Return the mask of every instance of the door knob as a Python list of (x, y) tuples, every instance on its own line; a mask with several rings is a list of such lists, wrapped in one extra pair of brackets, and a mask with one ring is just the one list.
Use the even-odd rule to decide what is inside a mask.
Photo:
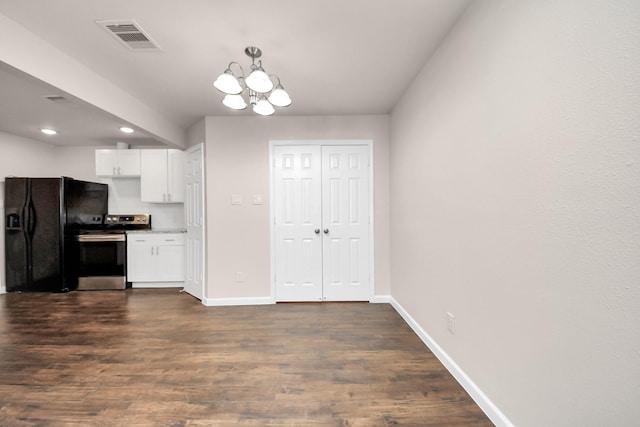
[(315, 234), (319, 234), (320, 233), (320, 229), (316, 229), (314, 230)]
[(329, 233), (329, 229), (325, 229), (323, 230), (325, 234), (328, 234)]

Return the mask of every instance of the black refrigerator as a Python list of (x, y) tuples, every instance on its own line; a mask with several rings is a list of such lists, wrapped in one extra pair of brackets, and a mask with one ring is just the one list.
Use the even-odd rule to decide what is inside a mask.
[(100, 224), (107, 213), (108, 205), (108, 186), (104, 184), (82, 181), (66, 177), (46, 178), (6, 177), (5, 182), (5, 256), (6, 288), (7, 292), (66, 292), (77, 288), (77, 278), (76, 263), (72, 257), (75, 231), (87, 224)]

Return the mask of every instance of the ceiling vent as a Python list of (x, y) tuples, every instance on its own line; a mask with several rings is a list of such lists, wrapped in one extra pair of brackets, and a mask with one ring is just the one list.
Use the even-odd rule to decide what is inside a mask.
[(134, 20), (130, 19), (128, 20), (108, 20), (96, 21), (96, 23), (104, 29), (108, 33), (130, 50), (158, 51), (162, 49), (152, 40), (150, 36), (143, 31), (139, 25)]

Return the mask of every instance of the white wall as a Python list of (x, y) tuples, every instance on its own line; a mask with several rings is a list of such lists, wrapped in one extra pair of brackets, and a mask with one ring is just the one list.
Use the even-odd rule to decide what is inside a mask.
[[(632, 426), (640, 420), (640, 140), (640, 1), (569, 0), (537, 1), (480, 0), (474, 3), (398, 104), (391, 117), (391, 173), (392, 296), (506, 416), (516, 426)], [(446, 311), (456, 315), (456, 335), (447, 332)]]
[(192, 125), (187, 131), (187, 147), (191, 147), (204, 142), (206, 138), (206, 118), (203, 118)]
[[(375, 195), (375, 295), (389, 295), (389, 287), (388, 116), (305, 117), (275, 116), (267, 118), (256, 116), (236, 117), (207, 117), (206, 125), (207, 223), (207, 298), (249, 298), (270, 297), (269, 153), (269, 140), (314, 139), (370, 139), (374, 141)], [(231, 194), (241, 194), (244, 201), (240, 206), (231, 206)], [(249, 202), (253, 194), (262, 194), (264, 205), (253, 205)], [(245, 282), (236, 283), (237, 271), (244, 272)]]
[(6, 176), (23, 176), (44, 177), (57, 175), (57, 148), (50, 144), (21, 137), (6, 133), (0, 131), (0, 179), (3, 183)]

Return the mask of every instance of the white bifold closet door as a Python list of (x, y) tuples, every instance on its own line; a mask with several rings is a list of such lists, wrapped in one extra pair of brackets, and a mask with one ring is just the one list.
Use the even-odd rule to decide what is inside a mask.
[(301, 146), (274, 146), (274, 179), (275, 273), (276, 301), (369, 301), (371, 293), (370, 234), (369, 147), (364, 145), (305, 145)]

